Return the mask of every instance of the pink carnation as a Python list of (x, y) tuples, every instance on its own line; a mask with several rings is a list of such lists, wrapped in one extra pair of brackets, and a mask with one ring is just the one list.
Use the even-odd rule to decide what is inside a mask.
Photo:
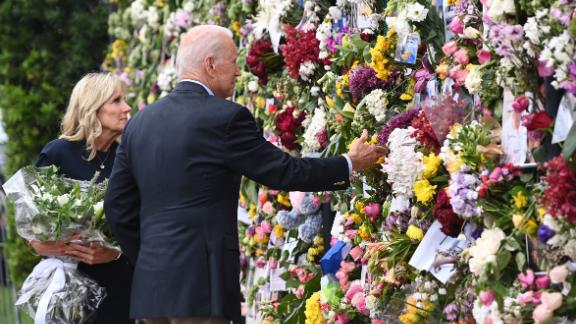
[(466, 65), (470, 62), (467, 50), (465, 48), (461, 48), (461, 49), (454, 53), (454, 57), (457, 62), (462, 65)]
[(455, 41), (449, 41), (443, 45), (442, 50), (444, 53), (444, 54), (448, 56), (453, 54), (458, 48), (457, 43), (456, 45)]

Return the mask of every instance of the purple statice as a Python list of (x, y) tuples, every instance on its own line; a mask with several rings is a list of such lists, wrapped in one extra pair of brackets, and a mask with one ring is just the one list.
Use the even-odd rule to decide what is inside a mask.
[(458, 317), (458, 306), (454, 303), (450, 303), (444, 308), (443, 312), (447, 320), (452, 321), (456, 320)]
[(357, 100), (361, 99), (375, 89), (381, 89), (385, 87), (388, 83), (388, 81), (382, 80), (376, 77), (376, 72), (371, 68), (367, 66), (359, 66), (350, 72), (349, 83), (349, 88), (353, 98)]
[(412, 120), (418, 115), (419, 110), (415, 108), (404, 111), (390, 119), (386, 125), (381, 131), (379, 135), (379, 140), (382, 145), (387, 145), (388, 139), (391, 133), (397, 128), (405, 128), (411, 125)]
[(385, 223), (382, 224), (382, 231), (388, 232), (394, 230), (402, 233), (406, 231), (409, 225), (410, 217), (407, 213), (402, 213), (394, 212), (389, 214), (386, 218)]
[(464, 218), (479, 217), (482, 211), (480, 207), (476, 203), (478, 197), (478, 193), (475, 189), (482, 183), (476, 176), (462, 172), (452, 174), (448, 190), (452, 207), (454, 213)]
[(545, 243), (556, 234), (556, 232), (544, 224), (539, 226), (537, 233), (538, 239), (543, 243)]

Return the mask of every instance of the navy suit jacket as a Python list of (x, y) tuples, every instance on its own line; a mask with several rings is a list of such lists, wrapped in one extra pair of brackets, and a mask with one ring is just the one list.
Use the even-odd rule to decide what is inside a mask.
[(105, 212), (112, 231), (127, 256), (135, 265), (131, 299), (131, 317), (137, 318), (204, 316), (223, 316), (232, 320), (240, 319), (239, 250), (237, 223), (237, 209), (241, 176), (244, 175), (271, 188), (289, 191), (312, 191), (339, 190), (348, 186), (349, 171), (345, 157), (321, 159), (294, 158), (280, 150), (263, 138), (251, 114), (246, 108), (221, 98), (209, 95), (200, 85), (190, 82), (180, 82), (170, 94), (139, 112), (126, 126), (116, 157), (105, 201)]

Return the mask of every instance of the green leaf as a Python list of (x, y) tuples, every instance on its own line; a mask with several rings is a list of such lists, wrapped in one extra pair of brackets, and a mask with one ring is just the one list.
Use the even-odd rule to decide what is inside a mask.
[(501, 249), (497, 254), (496, 258), (497, 266), (498, 270), (501, 271), (505, 269), (508, 265), (509, 262), (511, 258), (511, 254), (508, 250)]
[(525, 173), (520, 176), (520, 180), (525, 183), (527, 183), (531, 181), (534, 176), (533, 173)]
[(565, 141), (563, 149), (563, 156), (566, 161), (568, 161), (572, 155), (573, 155), (576, 150), (576, 123), (573, 123), (571, 128)]
[(518, 270), (521, 272), (524, 270), (524, 266), (526, 262), (526, 258), (524, 254), (522, 253), (517, 253), (515, 257)]

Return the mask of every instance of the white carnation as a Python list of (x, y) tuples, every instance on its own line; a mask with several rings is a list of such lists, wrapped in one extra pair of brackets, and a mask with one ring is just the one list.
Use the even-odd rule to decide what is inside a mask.
[(383, 122), (385, 120), (386, 116), (388, 101), (383, 90), (381, 89), (376, 89), (369, 93), (364, 99), (364, 102), (368, 111), (372, 114), (379, 123)]
[(247, 86), (249, 91), (252, 92), (257, 92), (259, 87), (258, 82), (259, 81), (254, 80), (250, 80), (252, 81), (249, 81)]
[(473, 66), (469, 72), (465, 80), (465, 85), (469, 92), (474, 95), (475, 94), (479, 94), (482, 89), (482, 78), (483, 74), (480, 70), (480, 66), (478, 65), (473, 65)]
[(299, 74), (302, 80), (304, 81), (308, 81), (313, 74), (316, 67), (315, 63), (311, 61), (307, 61), (303, 63), (302, 63), (299, 68)]
[(317, 107), (311, 120), (303, 136), (304, 140), (303, 149), (308, 152), (315, 152), (320, 150), (321, 146), (318, 140), (316, 135), (320, 132), (324, 130), (326, 125), (326, 115), (324, 111)]

